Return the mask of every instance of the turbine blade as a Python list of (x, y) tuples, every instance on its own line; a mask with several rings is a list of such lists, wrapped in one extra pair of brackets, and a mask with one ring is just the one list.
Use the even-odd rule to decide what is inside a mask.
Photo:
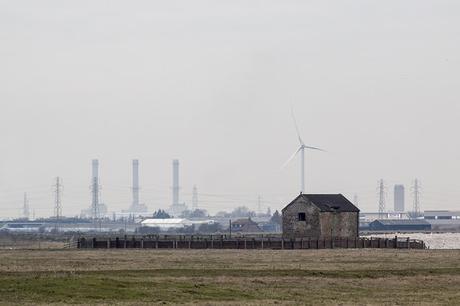
[(284, 169), (295, 157), (300, 151), (301, 149), (302, 151), (302, 147), (303, 146), (299, 147), (291, 157), (285, 162), (281, 168), (282, 169)]
[(304, 145), (304, 143), (300, 135), (299, 129), (297, 123), (294, 113), (294, 111), (292, 105), (291, 106), (291, 114), (295, 127), (297, 133), (298, 139), (301, 145)]
[(326, 151), (320, 148), (309, 146), (305, 146), (305, 148), (314, 150), (318, 150), (321, 151), (326, 152)]

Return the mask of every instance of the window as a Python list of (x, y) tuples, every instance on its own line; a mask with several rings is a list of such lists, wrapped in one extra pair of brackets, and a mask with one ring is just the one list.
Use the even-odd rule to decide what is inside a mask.
[(298, 221), (306, 221), (306, 214), (304, 213), (298, 213)]

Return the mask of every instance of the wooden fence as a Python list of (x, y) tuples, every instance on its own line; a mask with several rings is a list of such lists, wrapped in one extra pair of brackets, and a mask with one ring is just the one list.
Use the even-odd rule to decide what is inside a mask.
[(77, 248), (84, 249), (173, 249), (271, 249), (275, 250), (290, 249), (324, 249), (347, 248), (383, 248), (406, 249), (426, 249), (424, 241), (412, 239), (396, 237), (391, 239), (385, 238), (364, 238), (348, 239), (344, 238), (324, 239), (288, 239), (269, 237), (254, 237), (250, 238), (244, 237), (231, 238), (222, 236), (218, 237), (212, 237), (174, 236), (170, 237), (152, 236), (139, 237), (133, 236), (125, 236), (121, 237), (101, 237), (87, 238), (83, 237), (79, 238), (72, 245)]

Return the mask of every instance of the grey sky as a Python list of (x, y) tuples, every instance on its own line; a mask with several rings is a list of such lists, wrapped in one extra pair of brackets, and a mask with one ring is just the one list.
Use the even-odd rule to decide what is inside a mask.
[[(460, 145), (457, 134), (460, 117), (460, 1), (271, 1), (0, 1), (0, 216), (19, 216), (23, 191), (29, 192), (31, 206), (40, 215), (52, 214), (52, 183), (55, 176), (61, 176), (64, 182), (64, 214), (72, 215), (89, 206), (90, 161), (99, 157), (103, 200), (111, 210), (126, 209), (130, 203), (131, 158), (140, 159), (141, 198), (151, 209), (170, 205), (171, 159), (180, 158), (182, 199), (190, 205), (192, 186), (198, 185), (201, 206), (213, 212), (242, 204), (255, 208), (258, 194), (274, 209), (279, 209), (299, 192), (299, 163), (296, 158), (284, 171), (279, 169), (298, 146), (289, 106), (294, 106), (302, 135), (307, 144), (325, 148), (329, 153), (312, 152), (307, 155), (307, 192), (342, 193), (351, 198), (357, 193), (361, 210), (377, 210), (377, 180), (384, 177), (388, 186), (387, 206), (392, 207), (392, 184), (403, 183), (408, 190), (415, 177), (423, 181), (422, 209), (459, 209), (460, 183)], [(413, 198), (407, 195), (408, 206)]]

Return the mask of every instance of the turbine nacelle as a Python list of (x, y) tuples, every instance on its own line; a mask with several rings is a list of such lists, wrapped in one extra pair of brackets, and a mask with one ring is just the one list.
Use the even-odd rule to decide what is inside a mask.
[(301, 138), (297, 123), (294, 114), (292, 106), (291, 109), (291, 113), (294, 123), (296, 129), (297, 135), (300, 145), (298, 148), (290, 158), (283, 164), (282, 168), (286, 167), (297, 155), (300, 151), (301, 165), (301, 193), (305, 193), (305, 151), (306, 149), (311, 150), (317, 150), (325, 152), (324, 150), (316, 147), (310, 146), (305, 145), (305, 144), (302, 138)]

